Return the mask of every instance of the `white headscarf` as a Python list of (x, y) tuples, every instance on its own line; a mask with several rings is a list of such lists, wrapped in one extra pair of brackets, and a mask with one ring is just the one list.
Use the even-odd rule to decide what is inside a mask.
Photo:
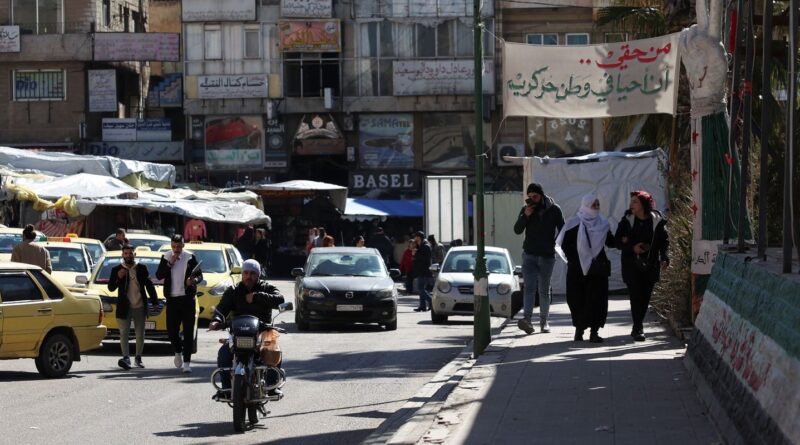
[(579, 225), (577, 237), (577, 249), (583, 274), (587, 274), (592, 261), (603, 250), (608, 232), (610, 228), (608, 220), (600, 214), (599, 210), (592, 209), (592, 204), (598, 199), (595, 193), (589, 193), (582, 198), (581, 205), (576, 214), (567, 221), (560, 232), (556, 240), (556, 250), (562, 258), (566, 261), (566, 257), (561, 247), (565, 232)]

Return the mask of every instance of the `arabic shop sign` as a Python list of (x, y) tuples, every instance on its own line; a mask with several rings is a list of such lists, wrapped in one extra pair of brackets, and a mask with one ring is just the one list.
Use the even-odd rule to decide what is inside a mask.
[(332, 15), (332, 0), (281, 0), (281, 16), (287, 18), (330, 18)]
[(197, 97), (201, 99), (253, 98), (264, 98), (268, 97), (268, 75), (258, 74), (256, 75), (209, 75), (197, 76)]
[(287, 52), (340, 52), (340, 22), (337, 18), (328, 20), (288, 21), (282, 21), (279, 25), (280, 40), (281, 50)]
[(413, 130), (413, 114), (360, 114), (359, 119), (359, 142), (360, 166), (367, 168), (414, 168)]
[(19, 26), (0, 26), (0, 53), (13, 52), (20, 52), (20, 35)]
[[(471, 95), (474, 91), (474, 60), (425, 61), (421, 60), (413, 61), (393, 61), (393, 83), (395, 96), (424, 95)], [(486, 60), (484, 66), (482, 87), (485, 94), (492, 94), (494, 85), (493, 66), (491, 60)]]
[(176, 141), (174, 142), (95, 142), (88, 144), (88, 154), (99, 156), (112, 156), (124, 159), (155, 162), (184, 162), (184, 141)]
[(182, 8), (182, 21), (187, 22), (226, 21), (251, 21), (256, 19), (256, 3), (252, 0), (227, 0), (223, 1), (215, 0), (182, 0), (181, 4)]
[(205, 117), (205, 163), (208, 170), (213, 168), (245, 170), (259, 170), (263, 168), (264, 162), (264, 124), (261, 115), (248, 115), (244, 116), (227, 116)]
[(599, 45), (577, 46), (547, 46), (506, 43), (503, 52), (503, 94), (504, 116), (530, 116), (572, 118), (594, 118), (659, 113), (674, 114), (676, 109), (677, 90), (676, 86), (679, 73), (678, 32), (665, 36), (642, 40)]
[(171, 121), (167, 118), (147, 118), (143, 119), (125, 118), (102, 118), (102, 137), (104, 142), (133, 142), (138, 141), (142, 142), (153, 141), (171, 141)]
[(102, 70), (88, 70), (89, 104), (89, 112), (116, 112), (118, 107), (117, 94), (116, 69), (104, 69)]

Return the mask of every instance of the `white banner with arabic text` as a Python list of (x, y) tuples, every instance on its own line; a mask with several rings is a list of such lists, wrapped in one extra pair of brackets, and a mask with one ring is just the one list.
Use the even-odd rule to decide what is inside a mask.
[(655, 38), (608, 44), (577, 46), (551, 46), (505, 43), (503, 53), (503, 87), (504, 116), (532, 116), (562, 118), (595, 118), (658, 113), (675, 114), (677, 95), (676, 83), (679, 76), (678, 33)]

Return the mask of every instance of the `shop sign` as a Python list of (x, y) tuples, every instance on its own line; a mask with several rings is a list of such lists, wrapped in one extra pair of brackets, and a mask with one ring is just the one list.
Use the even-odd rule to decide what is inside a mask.
[(266, 137), (267, 141), (266, 145), (264, 167), (269, 169), (270, 168), (284, 169), (288, 167), (288, 148), (286, 142), (286, 136), (285, 125), (278, 119), (267, 119), (265, 129)]
[(256, 20), (256, 3), (261, 4), (252, 0), (227, 0), (223, 1), (215, 0), (182, 0), (181, 4), (182, 8), (182, 21), (187, 22), (226, 21), (251, 21)]
[(287, 52), (340, 52), (341, 48), (340, 43), (341, 39), (340, 26), (340, 21), (336, 19), (324, 20), (284, 21), (279, 24), (280, 46), (282, 51)]
[(174, 142), (95, 142), (88, 144), (88, 154), (99, 156), (111, 156), (125, 159), (156, 162), (182, 162), (184, 159), (184, 141), (176, 141)]
[(180, 61), (180, 33), (106, 33), (94, 33), (94, 61)]
[(415, 171), (399, 170), (401, 171), (382, 171), (355, 171), (350, 173), (349, 187), (351, 191), (365, 191), (375, 189), (387, 189), (395, 191), (414, 191), (418, 189), (419, 185), (419, 174)]
[(332, 17), (332, 0), (281, 0), (281, 16), (287, 18), (328, 18)]
[(20, 35), (19, 26), (0, 26), (0, 53), (16, 52), (16, 53), (20, 52)]
[(136, 142), (137, 123), (135, 118), (102, 118), (102, 138), (104, 142), (116, 142), (121, 141)]
[(329, 113), (324, 115), (304, 115), (295, 134), (293, 146), (295, 154), (300, 155), (328, 155), (335, 154), (337, 155), (345, 153), (345, 143), (344, 138), (333, 118)]
[[(393, 87), (395, 96), (424, 95), (470, 95), (474, 93), (475, 82), (474, 67), (474, 61), (465, 59), (440, 61), (423, 60), (393, 61)], [(483, 63), (483, 93), (492, 94), (494, 82), (492, 61), (488, 60)]]
[(118, 107), (116, 81), (116, 69), (104, 69), (102, 70), (88, 70), (89, 102), (89, 112), (116, 112)]
[(264, 74), (249, 75), (207, 75), (197, 76), (197, 97), (201, 99), (253, 98), (264, 98), (268, 97), (268, 76)]
[(140, 142), (161, 141), (171, 141), (172, 137), (171, 128), (171, 121), (167, 118), (146, 118), (137, 120), (136, 140)]
[(363, 114), (359, 116), (359, 148), (360, 166), (364, 168), (413, 168), (414, 164), (413, 129), (413, 114)]
[(205, 117), (205, 163), (207, 168), (235, 169), (242, 170), (263, 168), (264, 158), (264, 129), (263, 120), (260, 115), (249, 115), (245, 116), (225, 116)]

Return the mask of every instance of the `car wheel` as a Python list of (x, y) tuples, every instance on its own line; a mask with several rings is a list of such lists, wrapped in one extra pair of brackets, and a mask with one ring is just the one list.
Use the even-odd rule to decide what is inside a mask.
[(389, 331), (393, 331), (397, 329), (397, 319), (396, 319), (391, 322), (384, 324), (386, 330)]
[(438, 315), (435, 310), (432, 306), (430, 311), (431, 315), (431, 319), (433, 324), (442, 324), (448, 321), (448, 316), (444, 315)]
[(309, 329), (309, 324), (302, 316), (300, 311), (299, 310), (295, 312), (295, 323), (299, 331), (308, 331)]
[(71, 368), (73, 361), (73, 343), (65, 334), (55, 334), (48, 337), (42, 345), (35, 360), (37, 370), (44, 376), (50, 378), (56, 378), (63, 377)]

